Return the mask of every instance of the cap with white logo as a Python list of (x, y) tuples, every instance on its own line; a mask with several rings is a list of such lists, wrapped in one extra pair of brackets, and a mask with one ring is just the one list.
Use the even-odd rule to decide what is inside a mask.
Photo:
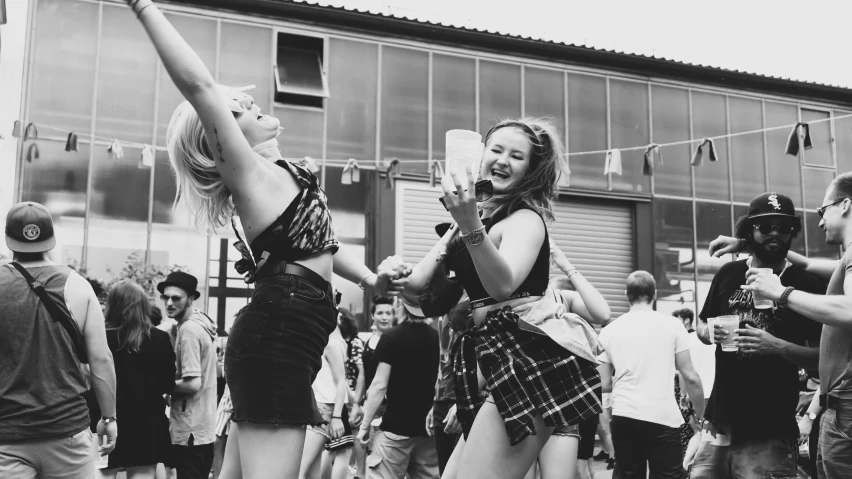
[(14, 205), (7, 214), (5, 231), (7, 247), (13, 252), (26, 253), (39, 253), (52, 250), (56, 243), (53, 223), (50, 213), (43, 205), (33, 202), (24, 202)]

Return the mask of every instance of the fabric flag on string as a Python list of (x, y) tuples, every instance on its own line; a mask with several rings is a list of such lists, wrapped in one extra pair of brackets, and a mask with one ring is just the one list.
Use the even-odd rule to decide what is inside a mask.
[(349, 185), (353, 183), (360, 183), (360, 168), (356, 159), (350, 158), (347, 162), (342, 171), (341, 184), (345, 185)]
[(0, 25), (4, 25), (7, 24), (7, 16), (6, 5), (5, 0), (0, 0)]
[(790, 134), (785, 150), (786, 155), (798, 156), (800, 151), (811, 149), (813, 146), (809, 130), (809, 123), (799, 122), (793, 128)]
[(712, 138), (704, 138), (697, 146), (692, 158), (691, 165), (695, 167), (700, 166), (703, 160), (704, 147), (707, 147), (709, 161), (716, 162), (718, 159), (714, 142)]
[(21, 135), (21, 122), (20, 120), (16, 120), (13, 125), (13, 129), (12, 136), (18, 139)]
[(616, 174), (621, 175), (623, 174), (622, 169), (622, 164), (621, 153), (619, 149), (615, 149), (607, 151), (605, 160), (604, 175)]
[(400, 175), (400, 161), (396, 158), (392, 158), (388, 163), (386, 171), (387, 176), (389, 184), (392, 190), (395, 188), (395, 176)]
[(74, 132), (69, 132), (66, 142), (65, 149), (66, 152), (78, 152), (78, 135)]
[(306, 156), (299, 161), (299, 165), (307, 169), (315, 174), (320, 171), (321, 167), (317, 164), (316, 160), (310, 157)]
[(114, 139), (110, 145), (108, 146), (107, 150), (111, 155), (114, 160), (119, 160), (123, 159), (124, 154), (122, 145), (120, 143), (117, 139)]
[(24, 130), (24, 134), (23, 139), (25, 141), (38, 139), (38, 132), (37, 128), (35, 124), (31, 122), (26, 127)]
[(653, 143), (646, 148), (644, 155), (644, 163), (642, 173), (646, 176), (653, 176), (655, 168), (655, 161), (658, 161), (662, 166), (663, 160), (659, 144)]
[(438, 178), (444, 178), (444, 171), (442, 161), (431, 160), (430, 173), (430, 183), (431, 187), (435, 187), (438, 182)]
[(39, 149), (37, 143), (31, 143), (28, 149), (26, 158), (27, 162), (31, 163), (35, 160), (39, 159), (40, 155)]
[(139, 168), (143, 168), (147, 167), (149, 168), (154, 166), (155, 160), (155, 151), (153, 146), (147, 144), (142, 147), (140, 162), (138, 166)]

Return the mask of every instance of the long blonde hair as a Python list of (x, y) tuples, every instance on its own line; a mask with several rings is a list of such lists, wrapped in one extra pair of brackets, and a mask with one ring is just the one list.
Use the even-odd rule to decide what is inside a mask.
[[(201, 230), (214, 229), (226, 226), (235, 210), (231, 193), (217, 169), (215, 159), (206, 141), (203, 125), (196, 111), (188, 101), (184, 101), (177, 107), (170, 120), (166, 140), (170, 162), (176, 174), (177, 192), (175, 206), (183, 206), (193, 215), (196, 224)], [(252, 150), (262, 158), (281, 159), (276, 138), (253, 146)]]

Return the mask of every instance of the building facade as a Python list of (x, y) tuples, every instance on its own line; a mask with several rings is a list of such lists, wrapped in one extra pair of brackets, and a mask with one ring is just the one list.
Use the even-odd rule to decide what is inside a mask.
[[(569, 153), (550, 233), (571, 259), (607, 297), (617, 314), (626, 310), (622, 282), (633, 269), (651, 270), (659, 282), (658, 310), (701, 309), (713, 274), (728, 259), (710, 259), (706, 246), (719, 234), (729, 234), (751, 198), (770, 189), (793, 197), (806, 224), (794, 247), (809, 256), (837, 257), (840, 251), (825, 244), (816, 210), (831, 179), (852, 167), (852, 118), (837, 118), (852, 112), (852, 91), (653, 59), (300, 3), (221, 0), (162, 3), (161, 7), (222, 85), (251, 86), (254, 101), (286, 127), (278, 139), (285, 158), (314, 158), (341, 239), (373, 266), (390, 253), (415, 261), (437, 240), (433, 226), (447, 219), (432, 181), (433, 162), (444, 162), (445, 131), (460, 128), (484, 132), (505, 117), (542, 116), (553, 118)], [(226, 329), (251, 292), (232, 268), (237, 256), (231, 231), (199, 232), (186, 213), (173, 209), (176, 189), (164, 144), (170, 115), (181, 100), (142, 29), (123, 2), (83, 0), (19, 0), (10, 4), (10, 24), (4, 27), (2, 61), (13, 66), (2, 77), (5, 103), (18, 100), (2, 118), (0, 207), (24, 200), (42, 201), (54, 214), (59, 242), (54, 258), (109, 281), (134, 253), (153, 265), (181, 265), (201, 279), (203, 306)], [(693, 145), (665, 146), (653, 176), (643, 176), (643, 150), (622, 151), (622, 175), (604, 175), (605, 151), (760, 130), (809, 121), (814, 147), (797, 156), (784, 155), (789, 128), (716, 139), (718, 161), (691, 167)], [(367, 299), (355, 285), (334, 281), (343, 294), (343, 305), (361, 313)], [(8, 138), (14, 119), (37, 125), (38, 138)], [(65, 152), (69, 132), (78, 133), (78, 151)], [(155, 152), (151, 165), (140, 162), (146, 144)], [(114, 139), (122, 145), (122, 158), (107, 150)], [(352, 160), (358, 163), (359, 181), (352, 182)]]

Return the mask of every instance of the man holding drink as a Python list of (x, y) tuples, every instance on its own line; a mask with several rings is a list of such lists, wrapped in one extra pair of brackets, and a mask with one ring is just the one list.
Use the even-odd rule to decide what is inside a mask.
[(695, 458), (691, 478), (733, 478), (796, 477), (796, 442), (798, 431), (795, 414), (798, 401), (798, 367), (814, 368), (818, 360), (821, 325), (788, 308), (785, 295), (773, 300), (742, 289), (748, 275), (760, 271), (777, 276), (782, 284), (798, 290), (820, 294), (826, 289), (822, 280), (785, 260), (792, 241), (802, 229), (791, 198), (775, 193), (766, 193), (752, 200), (747, 215), (737, 223), (736, 235), (747, 243), (754, 255), (750, 258), (725, 264), (714, 277), (703, 308), (697, 330), (698, 336), (706, 344), (719, 343), (716, 353), (716, 379), (705, 413), (707, 428)]

